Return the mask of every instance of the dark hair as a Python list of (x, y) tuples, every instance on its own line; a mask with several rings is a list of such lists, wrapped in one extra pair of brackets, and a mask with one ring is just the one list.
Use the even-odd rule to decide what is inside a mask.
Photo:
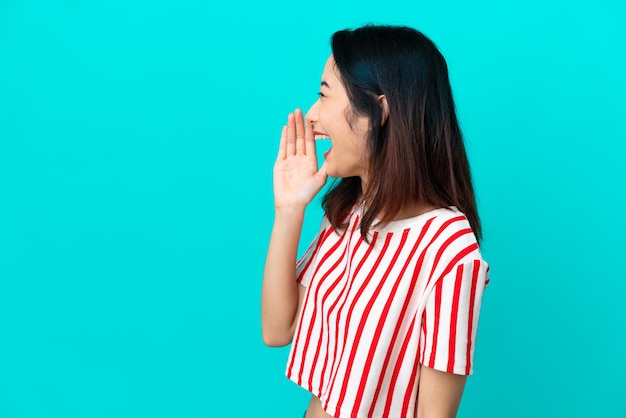
[[(469, 165), (455, 110), (446, 61), (432, 41), (415, 29), (402, 26), (380, 26), (369, 25), (353, 30), (337, 31), (331, 38), (332, 51), (335, 64), (351, 104), (346, 116), (349, 123), (358, 115), (369, 117), (369, 131), (366, 147), (369, 159), (368, 180), (363, 191), (360, 177), (343, 178), (324, 196), (322, 205), (330, 222), (335, 229), (343, 228), (346, 215), (357, 202), (363, 203), (365, 210), (361, 220), (361, 233), (366, 242), (369, 230), (377, 218), (383, 225), (392, 220), (403, 208), (416, 203), (441, 207), (456, 206), (468, 219), (477, 239), (481, 239), (481, 228), (476, 206)], [(378, 98), (385, 95), (388, 106), (388, 117), (383, 121), (384, 113)]]

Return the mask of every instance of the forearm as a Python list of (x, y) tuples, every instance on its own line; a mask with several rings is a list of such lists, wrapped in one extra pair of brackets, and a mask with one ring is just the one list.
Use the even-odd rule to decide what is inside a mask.
[(277, 209), (267, 255), (264, 271), (262, 289), (261, 311), (263, 340), (269, 346), (282, 346), (288, 344), (292, 339), (298, 312), (299, 297), (297, 284), (295, 275), (297, 250), (304, 216), (304, 210), (294, 210)]
[(448, 373), (428, 368), (424, 366), (420, 366), (420, 375), (417, 418), (452, 418), (456, 417), (464, 388), (467, 376)]
[(267, 255), (263, 278), (261, 308), (263, 342), (271, 346), (282, 346), (291, 342), (297, 319), (300, 297), (299, 287), (296, 281), (296, 259), (305, 208), (324, 185), (327, 177), (324, 163), (318, 171), (314, 134), (312, 129), (306, 129), (301, 109), (297, 110), (288, 116), (288, 125), (283, 127), (277, 159), (274, 165), (274, 195), (275, 219)]

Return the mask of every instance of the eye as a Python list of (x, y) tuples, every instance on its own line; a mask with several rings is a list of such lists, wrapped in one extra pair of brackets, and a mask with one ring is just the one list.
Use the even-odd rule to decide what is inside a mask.
[(325, 97), (325, 96), (321, 91), (317, 93), (317, 94), (320, 98)]

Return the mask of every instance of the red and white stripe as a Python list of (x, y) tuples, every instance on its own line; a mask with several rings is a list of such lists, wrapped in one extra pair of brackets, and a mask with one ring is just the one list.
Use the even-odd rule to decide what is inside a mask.
[(359, 227), (359, 212), (354, 212), (345, 230), (335, 232), (324, 218), (320, 233), (297, 264), (297, 279), (307, 290), (288, 361), (286, 374), (292, 380), (320, 398), (324, 409), (333, 417), (375, 417), (384, 416), (415, 417), (419, 364), (450, 373), (471, 374), (481, 297), (488, 280), (488, 265), (482, 259), (473, 233), (465, 216), (454, 208), (437, 210), (409, 219), (395, 222), (373, 231), (369, 245), (361, 239)]

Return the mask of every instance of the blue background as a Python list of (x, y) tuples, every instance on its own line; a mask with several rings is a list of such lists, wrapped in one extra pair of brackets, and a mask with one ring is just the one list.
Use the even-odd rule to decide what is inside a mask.
[[(313, 104), (333, 31), (370, 22), (414, 25), (433, 39), (447, 58), (458, 109), (471, 160), (485, 232), (483, 252), (491, 267), (491, 283), (484, 297), (474, 376), (468, 380), (459, 417), (624, 417), (623, 391), (626, 368), (626, 269), (624, 265), (626, 155), (626, 4), (622, 1), (378, 1), (262, 2), (27, 0), (1, 0), (0, 5), (0, 418), (301, 416), (309, 395), (283, 376), (288, 349), (268, 349), (261, 342), (259, 311), (261, 275), (273, 217), (271, 175), (280, 129), (289, 111)], [(321, 213), (317, 199), (308, 211), (301, 244), (306, 245), (318, 227)]]

